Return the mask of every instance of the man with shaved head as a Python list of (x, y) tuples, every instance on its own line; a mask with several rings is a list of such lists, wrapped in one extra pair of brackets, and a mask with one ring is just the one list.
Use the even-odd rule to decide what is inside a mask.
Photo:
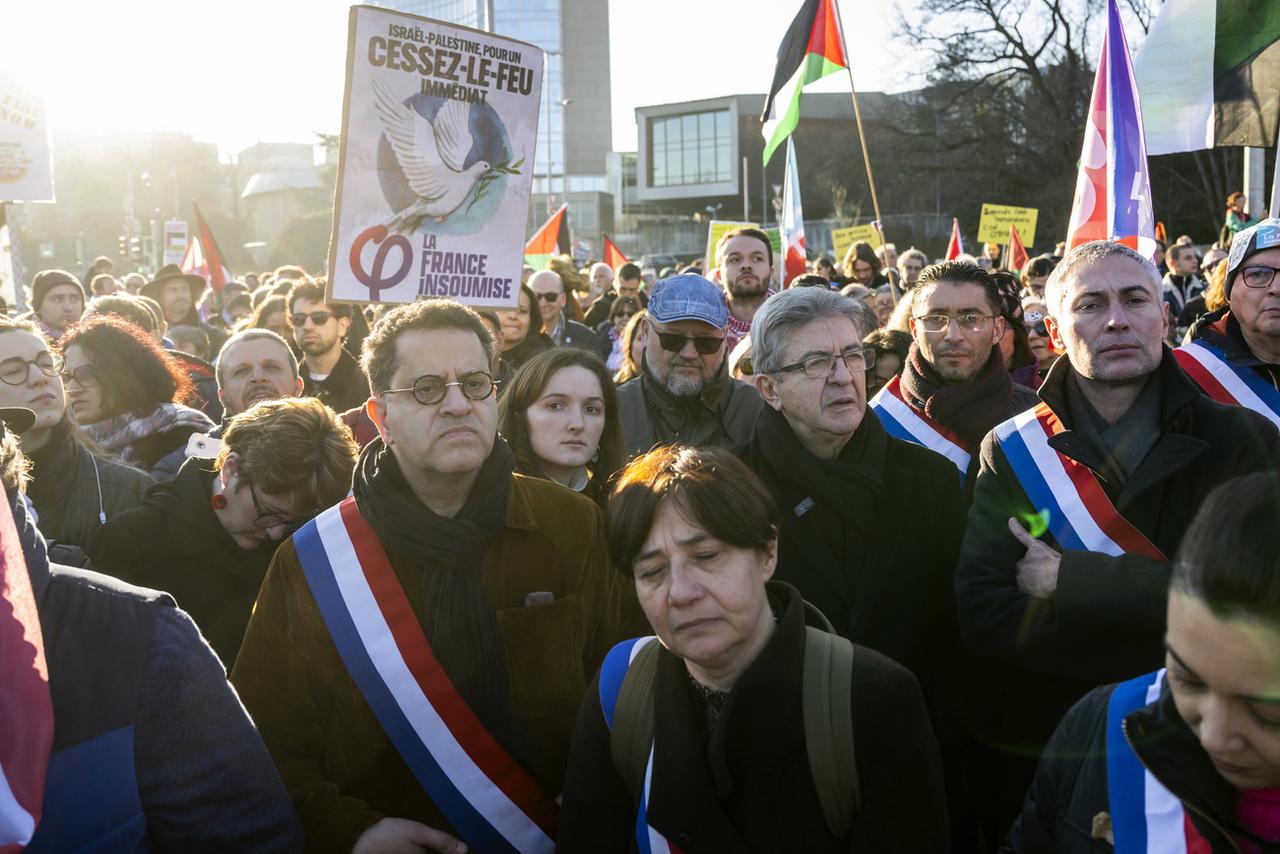
[(569, 318), (566, 314), (567, 296), (563, 281), (559, 274), (551, 270), (543, 270), (534, 273), (529, 279), (528, 286), (532, 290), (543, 319), (543, 329), (557, 346), (569, 346), (597, 353), (603, 360), (611, 347), (611, 342), (604, 340), (588, 327)]
[(975, 663), (968, 690), (971, 731), (1001, 756), (999, 778), (983, 784), (997, 793), (999, 815), (986, 817), (1002, 834), (1018, 810), (1042, 748), (1067, 708), (1095, 685), (1129, 679), (1162, 666), (1169, 561), (1203, 498), (1218, 484), (1240, 474), (1277, 468), (1280, 433), (1259, 413), (1217, 403), (1199, 392), (1164, 343), (1168, 328), (1160, 276), (1149, 260), (1120, 243), (1097, 241), (1073, 249), (1046, 282), (1047, 327), (1054, 349), (1063, 353), (1039, 389), (1040, 404), (998, 425), (982, 442), (980, 467), (956, 576), (960, 630)]

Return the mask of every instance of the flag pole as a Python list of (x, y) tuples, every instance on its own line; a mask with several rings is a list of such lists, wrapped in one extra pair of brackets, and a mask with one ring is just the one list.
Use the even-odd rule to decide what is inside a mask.
[[(886, 243), (883, 231), (883, 224), (873, 172), (851, 66), (852, 62), (843, 30), (843, 24), (839, 10), (838, 0), (832, 0), (837, 13), (836, 17), (849, 80), (856, 127), (871, 195), (875, 217), (874, 229), (880, 244), (881, 254), (885, 255), (884, 248)], [(896, 305), (901, 295), (898, 285), (894, 277), (887, 277), (890, 282), (892, 296)]]

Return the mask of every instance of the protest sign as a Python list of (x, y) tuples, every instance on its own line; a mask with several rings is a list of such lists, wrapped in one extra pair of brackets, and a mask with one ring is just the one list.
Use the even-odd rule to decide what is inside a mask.
[(329, 257), (329, 299), (341, 302), (410, 302), (420, 297), (444, 296), (475, 307), (512, 307), (518, 301), (545, 54), (539, 48), (495, 34), (375, 7), (357, 6), (350, 9), (346, 85), (335, 209)]
[(773, 250), (773, 255), (775, 260), (772, 281), (775, 286), (781, 285), (781, 260), (784, 256), (782, 246), (782, 236), (780, 230), (776, 227), (764, 228), (759, 224), (746, 222), (711, 220), (709, 224), (708, 236), (703, 268), (709, 279), (716, 266), (715, 247), (724, 234), (738, 228), (753, 228), (762, 230), (768, 237)]
[(1011, 225), (1016, 227), (1024, 246), (1029, 247), (1035, 243), (1035, 232), (1039, 209), (999, 205), (984, 203), (982, 207), (977, 240), (1003, 245), (1007, 243)]
[(188, 227), (185, 220), (168, 220), (164, 222), (163, 261), (164, 265), (181, 263), (188, 241)]
[(833, 249), (833, 258), (837, 266), (841, 263), (846, 253), (855, 242), (865, 242), (874, 247), (878, 246), (879, 242), (874, 226), (867, 224), (853, 226), (831, 230)]
[(48, 125), (42, 98), (23, 84), (19, 76), (0, 71), (0, 201), (21, 201), (54, 202), (54, 193)]

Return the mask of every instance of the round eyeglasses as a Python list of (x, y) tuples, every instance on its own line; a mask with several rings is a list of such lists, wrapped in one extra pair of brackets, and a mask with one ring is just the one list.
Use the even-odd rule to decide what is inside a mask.
[(444, 399), (450, 387), (458, 386), (466, 397), (474, 401), (484, 400), (493, 394), (498, 384), (491, 375), (483, 371), (475, 371), (464, 376), (458, 381), (448, 382), (442, 377), (431, 375), (425, 375), (417, 379), (411, 387), (384, 390), (380, 395), (409, 392), (418, 403), (425, 406), (438, 404)]
[(60, 366), (58, 361), (50, 354), (44, 351), (34, 359), (28, 360), (17, 357), (0, 360), (0, 380), (6, 384), (15, 386), (22, 385), (28, 380), (30, 373), (30, 366), (34, 365), (45, 377), (52, 378), (58, 376)]

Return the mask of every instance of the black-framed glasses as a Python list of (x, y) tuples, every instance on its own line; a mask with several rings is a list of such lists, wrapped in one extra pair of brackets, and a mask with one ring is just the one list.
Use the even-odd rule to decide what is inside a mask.
[(70, 371), (60, 370), (59, 374), (65, 386), (74, 381), (83, 387), (90, 387), (98, 385), (98, 371), (95, 365), (85, 364)]
[(1250, 265), (1243, 268), (1240, 273), (1241, 280), (1249, 289), (1262, 289), (1270, 286), (1280, 268), (1260, 265)]
[(303, 326), (309, 317), (313, 325), (319, 327), (327, 323), (330, 318), (335, 316), (333, 312), (329, 311), (315, 311), (308, 313), (298, 312), (290, 315), (290, 319), (293, 326), (298, 327)]
[(775, 372), (783, 373), (801, 371), (810, 379), (828, 378), (834, 373), (837, 358), (843, 361), (850, 373), (865, 372), (874, 367), (876, 359), (876, 350), (870, 347), (849, 349), (839, 354), (829, 354), (815, 355), (795, 363), (780, 367)]
[(549, 303), (554, 303), (560, 298), (561, 293), (557, 292), (539, 293), (535, 292), (535, 297), (539, 298)]
[(410, 392), (418, 403), (425, 406), (438, 404), (444, 399), (450, 387), (457, 386), (468, 399), (475, 401), (485, 400), (494, 393), (498, 383), (489, 373), (482, 371), (474, 371), (453, 382), (446, 382), (443, 377), (432, 375), (425, 375), (417, 379), (411, 387), (384, 390), (381, 395), (395, 393)]
[(686, 336), (678, 333), (662, 332), (656, 332), (662, 349), (669, 352), (678, 353), (684, 348), (686, 342), (692, 342), (695, 349), (700, 355), (710, 355), (718, 351), (724, 343), (725, 338), (714, 336)]
[(308, 519), (294, 520), (286, 517), (277, 511), (264, 510), (260, 502), (252, 481), (248, 481), (248, 486), (256, 515), (253, 521), (255, 527), (265, 530), (282, 526), (288, 529), (291, 534), (301, 527)]
[(928, 314), (914, 317), (915, 321), (921, 325), (926, 332), (935, 333), (947, 331), (953, 320), (962, 331), (967, 331), (977, 333), (983, 331), (987, 323), (993, 320), (996, 315), (989, 315), (970, 313), (966, 313), (954, 317), (946, 314)]
[(43, 352), (32, 360), (27, 360), (20, 357), (12, 357), (0, 361), (0, 380), (9, 385), (22, 385), (27, 381), (30, 371), (30, 366), (34, 365), (45, 377), (52, 378), (58, 376), (60, 367), (57, 359), (47, 352)]

